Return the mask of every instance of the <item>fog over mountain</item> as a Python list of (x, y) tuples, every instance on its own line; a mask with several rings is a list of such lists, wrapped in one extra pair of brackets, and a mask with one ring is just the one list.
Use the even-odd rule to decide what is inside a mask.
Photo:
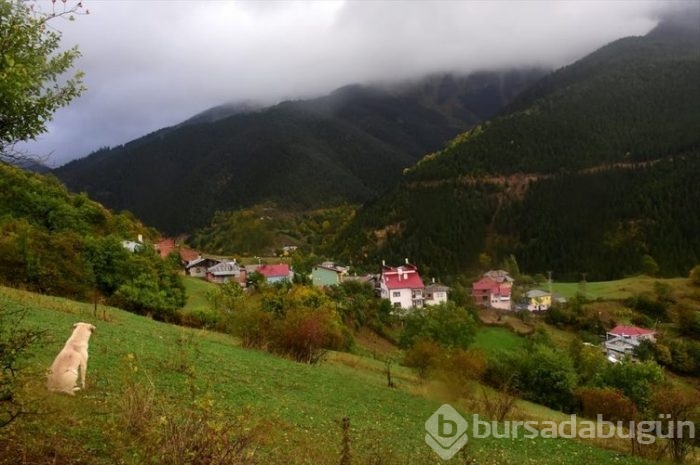
[[(619, 37), (646, 34), (666, 11), (687, 7), (688, 3), (652, 1), (554, 2), (419, 2), (415, 1), (369, 2), (188, 2), (142, 1), (84, 1), (91, 14), (71, 22), (58, 20), (52, 25), (63, 33), (63, 46), (78, 45), (83, 54), (76, 67), (86, 72), (87, 91), (82, 97), (57, 113), (47, 132), (24, 148), (39, 155), (52, 154), (50, 164), (56, 166), (101, 147), (121, 144), (162, 127), (177, 124), (206, 109), (229, 102), (257, 102), (268, 105), (286, 99), (306, 98), (324, 94), (348, 83), (393, 82), (442, 71), (463, 72), (533, 66), (552, 68), (568, 64), (606, 43)], [(47, 9), (51, 2), (39, 1)]]

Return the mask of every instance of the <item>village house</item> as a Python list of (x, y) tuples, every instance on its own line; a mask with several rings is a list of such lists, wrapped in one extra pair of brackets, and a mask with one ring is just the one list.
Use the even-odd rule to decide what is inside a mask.
[(180, 257), (181, 264), (185, 265), (194, 260), (200, 257), (200, 254), (196, 251), (176, 242), (173, 238), (164, 238), (154, 244), (155, 249), (163, 259), (167, 258), (172, 252), (176, 251)]
[(348, 274), (349, 267), (340, 266), (332, 262), (327, 261), (313, 267), (312, 272), (312, 282), (314, 286), (322, 287), (338, 285), (344, 281)]
[(143, 236), (140, 234), (138, 234), (137, 239), (137, 241), (125, 240), (122, 241), (122, 247), (128, 250), (133, 253), (134, 253), (142, 248), (144, 244), (143, 243)]
[(549, 310), (552, 304), (552, 297), (550, 293), (537, 289), (528, 291), (525, 295), (526, 303), (526, 309), (532, 312), (535, 311), (544, 311)]
[(477, 306), (488, 307), (505, 310), (511, 310), (511, 305), (512, 287), (514, 281), (505, 270), (492, 270), (485, 273), (480, 280), (472, 284), (472, 294), (474, 301)]
[(604, 347), (606, 355), (611, 362), (618, 362), (626, 356), (631, 356), (635, 349), (644, 341), (656, 342), (655, 336), (657, 331), (638, 327), (619, 325), (607, 332)]
[(236, 260), (225, 260), (207, 269), (206, 274), (206, 279), (211, 282), (218, 283), (237, 282), (242, 286), (246, 286), (246, 270), (237, 263)]
[(293, 278), (293, 272), (288, 264), (279, 263), (281, 264), (264, 264), (255, 266), (253, 270), (263, 276), (268, 283), (276, 283), (286, 281), (291, 282)]
[(214, 260), (216, 259), (201, 257), (201, 256), (197, 258), (188, 262), (185, 266), (185, 270), (187, 275), (195, 277), (206, 278), (207, 276), (207, 270), (215, 266), (220, 263), (220, 260)]
[(431, 284), (425, 287), (424, 292), (424, 305), (429, 306), (434, 305), (438, 305), (447, 302), (450, 289), (449, 287), (433, 281)]
[(376, 289), (377, 286), (378, 276), (374, 274), (366, 274), (364, 275), (349, 275), (345, 276), (343, 280), (344, 282), (351, 281), (369, 285)]
[(423, 292), (425, 287), (415, 265), (409, 264), (407, 259), (406, 264), (398, 267), (394, 267), (386, 266), (384, 262), (379, 280), (380, 298), (388, 299), (393, 307), (407, 310), (415, 308), (422, 308), (424, 301), (424, 297)]

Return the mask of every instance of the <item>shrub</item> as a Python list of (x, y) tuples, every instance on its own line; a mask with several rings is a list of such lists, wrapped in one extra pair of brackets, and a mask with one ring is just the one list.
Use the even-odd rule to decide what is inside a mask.
[(507, 384), (494, 391), (490, 392), (483, 386), (481, 391), (482, 395), (481, 398), (482, 406), (486, 415), (486, 416), (500, 422), (504, 421), (507, 416), (512, 412), (518, 399), (517, 395), (515, 393)]
[(691, 283), (696, 286), (700, 286), (700, 265), (696, 265), (690, 272), (689, 274), (689, 278)]
[(25, 407), (15, 396), (19, 383), (17, 376), (21, 368), (20, 362), (32, 345), (39, 341), (42, 336), (43, 332), (22, 327), (25, 314), (24, 310), (8, 310), (4, 305), (0, 305), (0, 430), (26, 412)]
[(596, 419), (598, 415), (602, 415), (603, 420), (612, 421), (627, 421), (634, 420), (638, 415), (638, 410), (634, 402), (627, 398), (623, 393), (618, 390), (610, 388), (601, 388), (587, 387), (576, 390), (576, 395), (581, 404), (581, 410), (583, 415), (590, 418)]
[[(656, 434), (664, 434), (668, 437), (670, 433), (667, 429), (670, 422), (687, 422), (692, 423), (696, 429), (700, 420), (700, 400), (695, 392), (689, 391), (670, 385), (666, 385), (656, 389), (651, 400), (651, 407), (658, 418), (664, 415), (665, 420), (658, 423), (661, 428)], [(670, 434), (670, 438), (665, 443), (664, 450), (675, 463), (682, 463), (688, 454), (692, 452), (695, 438), (676, 429), (674, 434)]]
[(628, 299), (624, 302), (628, 307), (632, 308), (655, 320), (665, 321), (668, 317), (667, 312), (667, 305), (663, 302), (655, 300), (644, 294), (641, 294)]
[(468, 397), (475, 381), (481, 380), (487, 368), (488, 363), (485, 355), (481, 350), (475, 349), (470, 349), (466, 350), (457, 348), (444, 352), (440, 362), (440, 377), (445, 383), (451, 394), (457, 397)]
[(268, 343), (271, 336), (274, 316), (270, 313), (251, 306), (241, 306), (227, 316), (225, 326), (231, 334), (240, 338), (244, 347), (251, 348), (264, 348)]
[(504, 379), (499, 380), (500, 386), (504, 383), (510, 384), (508, 377), (512, 375), (512, 387), (522, 394), (524, 398), (557, 409), (566, 411), (572, 407), (574, 398), (574, 389), (577, 384), (577, 375), (572, 360), (568, 354), (548, 346), (537, 344), (525, 350), (521, 350), (505, 357), (500, 370)]
[(663, 379), (663, 371), (655, 362), (651, 361), (637, 363), (623, 362), (608, 365), (606, 369), (602, 374), (601, 379), (603, 384), (609, 387), (617, 389), (634, 402), (640, 411), (645, 411), (649, 404), (654, 387), (658, 385)]
[(419, 339), (429, 339), (446, 348), (459, 348), (466, 349), (473, 341), (476, 331), (476, 322), (473, 314), (463, 307), (459, 307), (451, 302), (414, 311), (406, 319), (406, 326), (400, 338), (400, 347), (409, 348)]
[(272, 344), (275, 351), (288, 355), (296, 361), (314, 364), (320, 360), (327, 350), (336, 350), (344, 348), (347, 344), (343, 334), (341, 324), (334, 310), (327, 307), (316, 309), (311, 309), (304, 307), (297, 307), (287, 311), (285, 319), (276, 320)]
[(418, 339), (407, 351), (404, 358), (404, 365), (415, 369), (421, 379), (425, 379), (429, 371), (438, 365), (442, 356), (442, 349), (436, 342), (430, 339)]

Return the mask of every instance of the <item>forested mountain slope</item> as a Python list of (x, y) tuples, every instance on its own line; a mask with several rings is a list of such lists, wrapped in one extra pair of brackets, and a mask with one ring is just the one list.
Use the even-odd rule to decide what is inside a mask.
[[(145, 226), (128, 213), (115, 214), (90, 199), (84, 194), (72, 194), (55, 177), (31, 173), (5, 163), (0, 163), (0, 285), (18, 287), (42, 294), (64, 296), (78, 300), (105, 301), (139, 313), (149, 313), (165, 319), (176, 309), (184, 305), (185, 291), (178, 275), (179, 264), (163, 260), (147, 244), (158, 238), (158, 232)], [(132, 253), (122, 245), (125, 240), (135, 241), (140, 236), (146, 241)]]
[(95, 199), (114, 209), (128, 209), (149, 224), (172, 233), (191, 231), (208, 223), (216, 211), (233, 210), (267, 201), (289, 208), (321, 207), (346, 202), (362, 202), (395, 185), (404, 169), (411, 166), (423, 155), (440, 147), (457, 133), (498, 112), (519, 92), (542, 75), (540, 70), (480, 73), (465, 77), (444, 75), (391, 87), (348, 86), (320, 99), (287, 102), (254, 112), (240, 106), (218, 107), (178, 126), (164, 129), (119, 147), (100, 151), (59, 168), (55, 174), (73, 190), (87, 192)]
[(425, 157), (405, 175), (398, 189), (365, 207), (337, 242), (336, 253), (352, 263), (371, 263), (381, 259), (400, 260), (407, 256), (434, 273), (443, 275), (477, 268), (482, 252), (496, 261), (514, 253), (523, 271), (536, 273), (553, 270), (558, 278), (580, 279), (583, 272), (591, 279), (607, 279), (641, 271), (644, 266), (656, 262), (660, 273), (670, 275), (685, 274), (700, 258), (700, 84), (700, 36), (695, 22), (682, 24), (665, 22), (644, 37), (630, 37), (613, 42), (573, 64), (550, 74), (522, 94), (499, 116), (457, 137), (443, 150)]

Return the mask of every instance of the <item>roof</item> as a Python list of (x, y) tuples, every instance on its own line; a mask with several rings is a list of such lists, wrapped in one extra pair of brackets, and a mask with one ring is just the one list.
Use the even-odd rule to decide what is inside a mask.
[(242, 270), (235, 260), (233, 261), (224, 261), (217, 264), (207, 269), (207, 272), (212, 274), (216, 276), (235, 275), (239, 274)]
[(629, 326), (619, 325), (609, 331), (607, 333), (619, 336), (638, 336), (645, 335), (656, 334), (656, 331), (638, 327), (634, 326)]
[(197, 251), (186, 247), (180, 247), (180, 256), (183, 261), (189, 262), (198, 258), (200, 255)]
[(332, 271), (338, 273), (347, 273), (349, 268), (335, 264), (334, 262), (323, 262), (323, 263), (316, 265), (315, 268), (320, 268)]
[(549, 293), (538, 289), (535, 289), (531, 290), (526, 293), (526, 297), (531, 298), (538, 298), (547, 296), (551, 295)]
[(288, 264), (272, 264), (274, 265), (262, 264), (255, 270), (262, 275), (267, 278), (280, 277), (289, 277), (290, 273), (290, 268)]
[(166, 258), (175, 248), (175, 241), (172, 239), (168, 239), (166, 238), (154, 244), (154, 247), (159, 253), (162, 258)]
[(446, 292), (450, 291), (450, 287), (437, 283), (431, 283), (431, 284), (425, 287), (426, 292)]
[(425, 287), (416, 267), (413, 265), (409, 264), (395, 268), (385, 266), (382, 271), (382, 279), (385, 285), (389, 289), (422, 289)]
[(178, 246), (174, 239), (166, 238), (154, 244), (156, 250), (162, 258), (168, 257), (173, 251), (178, 250), (181, 259), (186, 262), (193, 261), (199, 257), (199, 253), (196, 251), (183, 246)]
[(488, 277), (485, 277), (472, 284), (472, 288), (475, 290), (490, 290), (498, 285), (494, 280)]
[(484, 277), (492, 278), (491, 279), (499, 283), (506, 282), (512, 283), (514, 280), (510, 277), (508, 272), (504, 270), (491, 270), (483, 274)]
[(353, 275), (349, 275), (344, 277), (345, 281), (355, 281), (363, 283), (370, 283), (377, 280), (377, 275), (368, 274), (366, 275), (359, 275), (361, 276)]
[(473, 291), (487, 291), (491, 294), (495, 294), (503, 296), (507, 296), (511, 295), (511, 287), (510, 282), (505, 282), (499, 283), (489, 277), (485, 277), (472, 284)]

